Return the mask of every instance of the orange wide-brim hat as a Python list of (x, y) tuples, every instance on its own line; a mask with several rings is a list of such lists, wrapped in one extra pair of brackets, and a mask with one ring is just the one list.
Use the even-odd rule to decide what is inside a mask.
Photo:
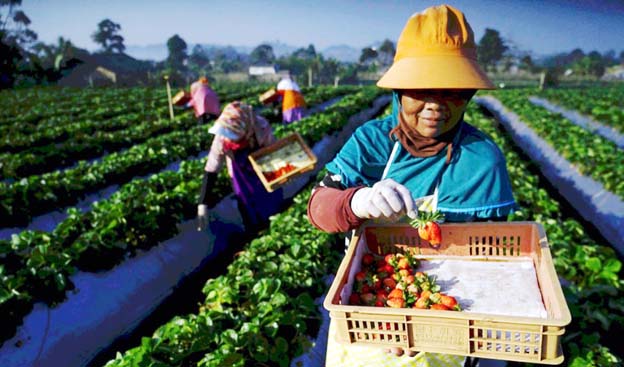
[(473, 32), (462, 12), (448, 5), (441, 5), (428, 8), (423, 12), (412, 15), (405, 26), (398, 40), (393, 64), (377, 83), (380, 88), (401, 89), (495, 89), (494, 85), (489, 79), (477, 62), (477, 51)]

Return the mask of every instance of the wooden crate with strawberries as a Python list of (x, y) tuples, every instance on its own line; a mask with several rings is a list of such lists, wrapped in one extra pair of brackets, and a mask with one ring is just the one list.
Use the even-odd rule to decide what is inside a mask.
[(298, 133), (294, 133), (277, 141), (269, 146), (260, 149), (249, 155), (249, 159), (256, 173), (268, 192), (272, 192), (303, 173), (313, 169), (317, 162), (317, 158), (313, 152)]

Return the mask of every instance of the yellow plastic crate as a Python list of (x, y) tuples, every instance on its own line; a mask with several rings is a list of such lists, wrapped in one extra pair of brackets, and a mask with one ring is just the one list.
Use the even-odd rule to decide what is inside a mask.
[[(564, 358), (561, 350), (560, 341), (571, 318), (552, 260), (545, 232), (541, 224), (534, 222), (487, 222), (481, 223), (449, 223), (441, 225), (443, 244), (437, 249), (432, 248), (427, 242), (420, 239), (416, 229), (406, 224), (390, 224), (368, 223), (357, 230), (323, 304), (337, 327), (338, 342), (342, 343), (383, 347), (401, 347), (407, 350), (451, 354), (494, 359), (544, 364), (561, 364)], [(351, 268), (360, 266), (354, 255), (358, 246), (369, 246), (365, 251), (380, 254), (410, 252), (418, 259), (455, 259), (475, 261), (514, 261), (520, 258), (532, 259), (543, 303), (547, 314), (547, 318), (505, 316), (482, 313), (361, 306), (348, 305), (348, 300), (342, 303), (341, 294), (349, 279)]]
[[(298, 133), (294, 133), (284, 138), (283, 138), (268, 146), (260, 149), (249, 155), (249, 159), (254, 170), (268, 192), (272, 192), (303, 173), (313, 169), (316, 164), (317, 160), (316, 156)], [(274, 172), (288, 164), (294, 166), (294, 169), (277, 177), (271, 178), (269, 173)]]

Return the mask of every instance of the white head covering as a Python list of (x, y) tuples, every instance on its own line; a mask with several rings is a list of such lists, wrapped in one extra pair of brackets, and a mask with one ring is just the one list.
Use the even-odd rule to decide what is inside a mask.
[(293, 90), (295, 91), (300, 92), (300, 89), (297, 83), (289, 77), (286, 77), (279, 82), (277, 86), (277, 90)]

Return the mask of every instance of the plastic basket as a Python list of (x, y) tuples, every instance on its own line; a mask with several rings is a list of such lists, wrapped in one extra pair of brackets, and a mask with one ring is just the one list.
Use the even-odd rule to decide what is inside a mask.
[[(489, 222), (481, 223), (441, 224), (443, 244), (437, 249), (432, 248), (427, 242), (420, 239), (416, 229), (406, 224), (366, 224), (357, 230), (351, 240), (350, 245), (324, 301), (324, 305), (337, 327), (337, 342), (342, 343), (385, 347), (401, 347), (407, 350), (451, 354), (494, 359), (545, 364), (559, 364), (563, 362), (560, 340), (571, 317), (554, 268), (546, 236), (541, 224), (534, 222)], [(379, 254), (409, 252), (420, 259), (455, 259), (475, 261), (514, 261), (521, 257), (532, 260), (547, 318), (506, 316), (482, 313), (360, 306), (341, 304), (341, 293), (347, 285), (351, 267), (360, 267), (355, 255), (363, 251)]]
[(279, 96), (278, 92), (273, 88), (260, 95), (259, 97), (259, 101), (264, 104), (267, 104), (272, 102), (276, 100)]
[(172, 104), (178, 106), (182, 106), (186, 104), (186, 103), (190, 101), (190, 95), (189, 93), (182, 90), (180, 90), (172, 99)]
[[(254, 170), (268, 192), (272, 192), (276, 189), (303, 173), (313, 169), (317, 161), (316, 156), (297, 132), (293, 134), (281, 139), (270, 145), (254, 152), (248, 156)], [(269, 178), (268, 173), (274, 172), (288, 164), (294, 166), (294, 169), (275, 178)]]

